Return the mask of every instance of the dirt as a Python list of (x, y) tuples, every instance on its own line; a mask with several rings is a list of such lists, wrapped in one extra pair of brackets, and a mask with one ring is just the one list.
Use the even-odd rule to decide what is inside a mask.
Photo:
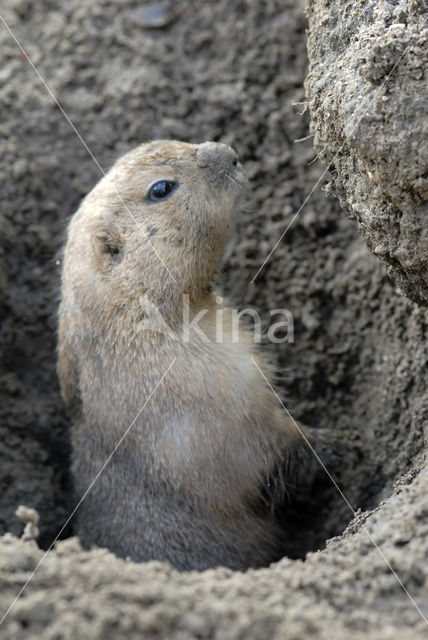
[[(167, 3), (155, 14), (132, 0), (118, 3), (80, 0), (59, 3), (6, 0), (3, 17), (25, 49), (28, 60), (1, 23), (0, 97), (2, 111), (0, 169), (3, 204), (0, 214), (0, 430), (0, 531), (10, 533), (0, 538), (0, 613), (6, 610), (44, 555), (35, 543), (17, 540), (25, 525), (13, 514), (20, 503), (39, 510), (39, 546), (46, 550), (66, 520), (73, 504), (68, 465), (68, 418), (60, 397), (55, 371), (55, 333), (59, 286), (58, 256), (69, 217), (102, 172), (28, 62), (32, 60), (101, 167), (107, 170), (118, 156), (142, 141), (163, 137), (189, 141), (220, 140), (236, 148), (251, 180), (251, 205), (242, 213), (235, 245), (219, 281), (239, 308), (252, 304), (266, 319), (269, 310), (286, 307), (294, 316), (295, 340), (270, 348), (277, 365), (279, 387), (289, 412), (321, 434), (333, 433), (338, 445), (328, 464), (356, 516), (331, 484), (314, 488), (310, 514), (295, 530), (309, 552), (304, 561), (286, 558), (271, 567), (243, 574), (223, 569), (182, 575), (159, 563), (132, 564), (101, 550), (82, 551), (69, 524), (1, 625), (1, 638), (302, 638), (423, 638), (427, 626), (414, 604), (427, 616), (428, 503), (426, 497), (426, 321), (425, 294), (422, 221), (425, 147), (413, 141), (413, 131), (422, 131), (420, 99), (424, 59), (421, 1), (308, 3), (310, 68), (305, 95), (307, 64), (304, 5), (298, 1), (182, 3), (180, 11)], [(362, 94), (357, 113), (369, 103), (414, 33), (411, 56), (403, 56), (383, 88), (382, 117), (361, 121), (358, 137), (350, 133), (352, 99)], [(369, 252), (364, 237), (372, 249), (382, 244), (387, 250), (376, 251), (396, 280), (390, 281), (383, 262)], [(259, 268), (291, 222), (289, 229), (259, 273)], [(310, 193), (328, 165), (333, 171)], [(153, 14), (162, 24), (149, 29)], [(390, 30), (397, 20), (405, 29)], [(309, 100), (313, 124), (309, 131)]]
[(428, 230), (426, 224), (428, 212), (428, 127), (426, 89), (426, 75), (428, 63), (428, 28), (426, 0), (404, 0), (389, 2), (350, 3), (344, 0), (333, 3), (315, 0), (308, 2), (308, 15), (311, 28), (308, 45), (311, 62), (307, 82), (316, 145), (324, 161), (329, 165), (333, 181), (343, 205), (356, 221), (372, 252), (379, 257), (404, 293), (420, 304), (428, 305)]

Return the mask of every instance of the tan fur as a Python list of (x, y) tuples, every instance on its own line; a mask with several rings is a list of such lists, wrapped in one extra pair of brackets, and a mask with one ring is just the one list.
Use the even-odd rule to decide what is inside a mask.
[[(294, 425), (277, 409), (275, 399), (252, 361), (253, 356), (268, 376), (269, 367), (246, 331), (240, 328), (239, 343), (232, 342), (232, 316), (226, 303), (219, 304), (211, 285), (225, 246), (233, 232), (235, 212), (247, 180), (231, 149), (208, 142), (201, 146), (169, 141), (161, 141), (142, 145), (121, 158), (88, 195), (70, 223), (64, 257), (59, 321), (58, 370), (63, 395), (73, 414), (73, 472), (78, 496), (82, 496), (130, 424), (138, 416), (130, 431), (80, 507), (79, 532), (84, 543), (106, 546), (120, 555), (139, 560), (155, 559), (168, 560), (180, 569), (200, 569), (221, 564), (240, 569), (267, 564), (280, 555), (286, 534), (279, 528), (273, 513), (274, 504), (266, 505), (262, 497), (273, 473), (281, 486), (296, 483), (295, 475), (305, 454)], [(183, 293), (189, 296), (191, 318), (202, 309), (208, 310), (199, 325), (210, 341), (191, 331), (189, 344), (183, 338)], [(147, 199), (148, 186), (161, 179), (178, 181), (180, 187), (166, 199), (155, 203)], [(216, 312), (223, 309), (223, 342), (216, 343)], [(142, 407), (171, 363), (171, 368), (141, 413)]]

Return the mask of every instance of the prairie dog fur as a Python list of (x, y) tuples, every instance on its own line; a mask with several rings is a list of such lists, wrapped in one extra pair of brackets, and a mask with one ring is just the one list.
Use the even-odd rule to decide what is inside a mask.
[[(84, 544), (104, 546), (121, 556), (140, 561), (152, 559), (165, 560), (180, 569), (203, 569), (221, 564), (238, 570), (266, 565), (280, 557), (288, 534), (275, 520), (274, 508), (288, 484), (295, 485), (307, 455), (306, 447), (294, 424), (283, 414), (251, 358), (269, 375), (268, 363), (254, 345), (250, 333), (241, 328), (238, 342), (232, 340), (232, 315), (227, 303), (218, 300), (212, 281), (234, 228), (235, 213), (247, 182), (234, 150), (223, 144), (210, 142), (197, 145), (171, 141), (158, 141), (139, 146), (120, 159), (87, 196), (70, 222), (63, 263), (61, 302), (59, 312), (58, 373), (64, 398), (72, 413), (73, 476), (78, 497), (83, 495), (127, 429), (133, 425), (78, 510), (78, 532)], [(205, 340), (194, 330), (183, 340), (183, 301), (189, 302), (190, 318), (205, 310), (199, 326), (209, 340)], [(223, 340), (216, 343), (216, 313), (222, 308)]]

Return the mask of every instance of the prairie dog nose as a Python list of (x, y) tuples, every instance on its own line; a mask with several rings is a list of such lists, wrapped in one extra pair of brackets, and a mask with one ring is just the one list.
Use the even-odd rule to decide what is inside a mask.
[(199, 145), (196, 156), (197, 163), (199, 167), (204, 168), (209, 167), (214, 173), (225, 173), (238, 164), (238, 157), (234, 150), (228, 146), (222, 143), (210, 142), (206, 142)]

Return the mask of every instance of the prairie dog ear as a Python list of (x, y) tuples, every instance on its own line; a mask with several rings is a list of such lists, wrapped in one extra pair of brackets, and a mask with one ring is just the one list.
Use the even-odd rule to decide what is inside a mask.
[(95, 259), (98, 265), (104, 267), (115, 262), (119, 262), (123, 258), (124, 238), (118, 231), (107, 229), (98, 228), (92, 232), (91, 241), (95, 256)]

